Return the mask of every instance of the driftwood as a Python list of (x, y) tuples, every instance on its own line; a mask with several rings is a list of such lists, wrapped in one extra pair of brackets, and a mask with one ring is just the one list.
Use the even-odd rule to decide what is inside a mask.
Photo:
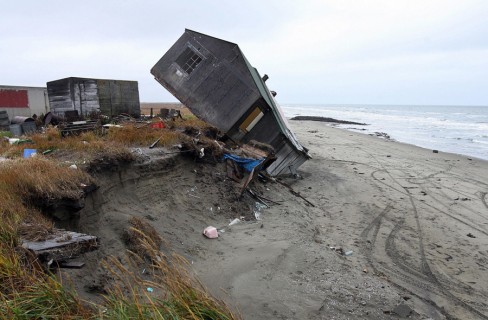
[(276, 179), (273, 181), (275, 181), (286, 187), (290, 192), (291, 193), (296, 196), (301, 198), (307, 203), (313, 207), (315, 207), (315, 205), (307, 199), (300, 194), (300, 193), (295, 191), (292, 187), (285, 183)]

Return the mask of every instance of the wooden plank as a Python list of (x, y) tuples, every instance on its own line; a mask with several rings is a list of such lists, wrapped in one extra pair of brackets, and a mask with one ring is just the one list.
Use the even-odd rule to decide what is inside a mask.
[(22, 247), (32, 251), (38, 256), (40, 256), (44, 261), (55, 260), (53, 261), (67, 260), (85, 252), (95, 250), (98, 246), (98, 241), (96, 236), (93, 236), (70, 231), (59, 230), (54, 237), (41, 241), (32, 241), (22, 240)]

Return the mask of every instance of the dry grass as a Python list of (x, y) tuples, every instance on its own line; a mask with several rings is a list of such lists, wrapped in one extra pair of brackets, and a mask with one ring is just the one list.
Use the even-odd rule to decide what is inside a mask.
[(0, 206), (0, 313), (5, 319), (34, 318), (64, 318), (68, 319), (87, 314), (88, 310), (82, 306), (78, 298), (72, 293), (65, 290), (59, 282), (45, 272), (30, 253), (19, 246), (21, 238), (30, 240), (43, 239), (54, 232), (53, 223), (42, 215), (34, 206), (36, 199), (56, 199), (80, 197), (82, 190), (82, 183), (90, 183), (93, 179), (81, 170), (74, 170), (43, 158), (39, 157), (0, 163), (0, 188), (2, 192), (2, 200)]
[[(104, 312), (99, 315), (104, 319), (208, 319), (223, 320), (240, 319), (240, 317), (232, 312), (225, 303), (212, 297), (205, 288), (189, 271), (189, 266), (187, 261), (179, 255), (174, 254), (168, 257), (159, 250), (159, 245), (153, 240), (154, 234), (150, 227), (147, 235), (142, 229), (146, 230), (147, 226), (142, 226), (141, 230), (133, 226), (133, 234), (144, 254), (150, 256), (151, 262), (149, 267), (151, 276), (149, 280), (139, 273), (131, 270), (140, 270), (140, 266), (145, 263), (139, 255), (132, 255), (124, 263), (113, 257), (109, 258), (104, 265), (106, 269), (114, 279), (114, 284), (106, 297)], [(140, 220), (133, 220), (134, 225), (139, 225)]]
[[(89, 132), (74, 136), (62, 138), (57, 128), (48, 128), (45, 132), (29, 136), (32, 142), (19, 145), (11, 145), (4, 140), (0, 140), (0, 155), (14, 160), (0, 162), (0, 193), (2, 198), (0, 202), (0, 319), (148, 319), (152, 318), (171, 319), (238, 319), (224, 303), (211, 297), (204, 288), (188, 271), (187, 261), (178, 256), (167, 257), (158, 250), (164, 242), (152, 227), (143, 220), (135, 218), (130, 220), (130, 227), (127, 232), (128, 243), (131, 250), (127, 264), (123, 264), (117, 259), (110, 257), (105, 265), (115, 281), (104, 305), (87, 307), (74, 292), (69, 290), (55, 277), (44, 270), (32, 254), (20, 246), (21, 239), (38, 240), (47, 238), (56, 231), (52, 222), (38, 210), (40, 202), (53, 202), (63, 199), (77, 199), (82, 195), (84, 186), (94, 183), (93, 178), (82, 170), (69, 168), (65, 161), (80, 158), (89, 161), (103, 158), (112, 161), (120, 160), (129, 161), (132, 155), (128, 147), (149, 145), (160, 137), (160, 145), (167, 146), (183, 142), (195, 142), (181, 131), (188, 126), (201, 130), (209, 126), (195, 118), (169, 123), (179, 130), (153, 129), (148, 126), (139, 127), (135, 124), (126, 125), (122, 128), (113, 128), (106, 132)], [(152, 280), (143, 279), (129, 267), (149, 262)], [(37, 149), (38, 154), (51, 150), (49, 155), (23, 159), (21, 157), (25, 148)], [(206, 144), (213, 143), (207, 138), (202, 138)], [(148, 287), (153, 288), (153, 292), (147, 292)]]
[(142, 258), (147, 258), (151, 259), (151, 252), (148, 252), (146, 242), (149, 242), (149, 247), (159, 249), (163, 241), (163, 240), (154, 228), (146, 221), (139, 217), (131, 217), (129, 220), (129, 228), (125, 230), (123, 238), (125, 242), (128, 249), (137, 255)]

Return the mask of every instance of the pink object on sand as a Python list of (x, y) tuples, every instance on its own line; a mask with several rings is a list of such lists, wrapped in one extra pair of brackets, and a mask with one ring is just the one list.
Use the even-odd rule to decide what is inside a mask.
[(219, 237), (218, 236), (218, 232), (216, 228), (212, 226), (208, 226), (208, 227), (204, 229), (203, 234), (207, 237), (211, 239)]

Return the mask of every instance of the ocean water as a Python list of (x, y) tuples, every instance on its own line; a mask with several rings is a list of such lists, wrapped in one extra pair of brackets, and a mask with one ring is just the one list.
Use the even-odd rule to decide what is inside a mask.
[(297, 115), (308, 116), (319, 116), (363, 123), (367, 123), (367, 126), (350, 125), (338, 125), (339, 127), (367, 134), (378, 132), (385, 132), (394, 140), (430, 149), (459, 154), (488, 160), (488, 106), (422, 106), (392, 105), (310, 105), (286, 104), (281, 106), (286, 117), (290, 118)]

